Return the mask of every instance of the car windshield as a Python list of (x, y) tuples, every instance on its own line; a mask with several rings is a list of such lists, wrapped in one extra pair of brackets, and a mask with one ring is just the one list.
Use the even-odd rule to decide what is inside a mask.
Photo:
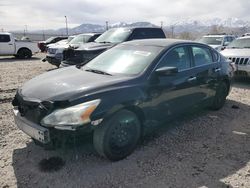
[(210, 45), (221, 45), (223, 38), (224, 37), (212, 37), (208, 36), (210, 37), (202, 37), (199, 41), (199, 42), (204, 43)]
[(72, 36), (69, 36), (67, 40), (67, 42), (69, 42), (76, 37)]
[(250, 48), (250, 38), (239, 38), (241, 39), (237, 39), (233, 41), (233, 42), (228, 45), (228, 48)]
[(131, 32), (131, 30), (127, 28), (117, 28), (119, 29), (115, 28), (117, 29), (111, 29), (105, 32), (95, 40), (95, 42), (102, 43), (119, 43), (123, 42), (127, 39)]
[(51, 37), (49, 38), (44, 42), (48, 43), (52, 41), (54, 38), (55, 40), (55, 37)]
[(147, 66), (149, 66), (156, 57), (162, 50), (164, 48), (153, 46), (138, 46), (124, 45), (120, 45), (118, 46), (106, 51), (95, 58), (88, 63), (84, 66), (83, 65), (83, 69), (87, 70), (91, 70), (100, 71), (111, 75), (115, 74), (136, 75), (144, 71)]
[(72, 45), (73, 44), (79, 44), (88, 42), (88, 40), (89, 40), (91, 36), (89, 35), (79, 35), (77, 36), (68, 43)]

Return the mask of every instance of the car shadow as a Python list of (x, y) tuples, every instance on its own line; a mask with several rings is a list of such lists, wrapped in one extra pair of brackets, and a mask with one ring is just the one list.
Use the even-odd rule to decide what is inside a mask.
[(233, 87), (235, 87), (243, 89), (250, 89), (250, 77), (239, 77), (241, 78), (236, 78), (233, 83)]
[(6, 57), (0, 58), (0, 63), (13, 62), (26, 61), (30, 61), (39, 60), (42, 58), (36, 57), (32, 57), (28, 59), (21, 59), (13, 57), (8, 57), (10, 56)]
[[(117, 187), (118, 184), (121, 187), (204, 187), (231, 187), (230, 182), (224, 184), (223, 179), (236, 173), (241, 169), (245, 167), (250, 160), (250, 126), (244, 125), (248, 122), (238, 122), (239, 118), (243, 119), (247, 118), (250, 106), (228, 99), (226, 105), (219, 111), (212, 111), (195, 109), (173, 121), (167, 122), (156, 129), (151, 134), (146, 136), (134, 153), (125, 159), (117, 162), (111, 162), (97, 155), (93, 148), (91, 138), (78, 138), (72, 141), (74, 144), (68, 145), (56, 151), (47, 151), (37, 146), (33, 142), (29, 142), (26, 147), (14, 150), (13, 155), (13, 166), (15, 175), (17, 182), (17, 187)], [(42, 171), (39, 165), (41, 160), (48, 159), (56, 156), (64, 161), (62, 168), (59, 171), (47, 172)], [(231, 107), (238, 106), (237, 109)]]
[(55, 68), (47, 69), (46, 72), (50, 72), (51, 71), (59, 69), (56, 67)]

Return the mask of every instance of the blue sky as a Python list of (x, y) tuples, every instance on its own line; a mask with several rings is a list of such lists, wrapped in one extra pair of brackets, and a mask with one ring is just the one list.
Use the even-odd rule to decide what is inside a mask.
[(34, 0), (0, 0), (0, 29), (9, 30), (23, 30), (27, 24), (28, 30), (45, 29), (55, 29), (65, 27), (65, 14), (68, 19), (69, 26), (73, 27), (83, 23), (105, 24), (106, 19), (110, 23), (123, 22), (148, 21), (160, 26), (160, 21), (164, 21), (164, 25), (172, 24), (180, 20), (191, 19), (197, 20), (217, 18), (225, 19), (232, 17), (250, 21), (250, 16), (249, 12), (250, 8), (250, 0), (229, 0), (225, 1), (211, 0), (148, 0), (128, 0), (124, 1), (112, 0), (70, 0), (65, 1), (59, 0), (40, 1)]

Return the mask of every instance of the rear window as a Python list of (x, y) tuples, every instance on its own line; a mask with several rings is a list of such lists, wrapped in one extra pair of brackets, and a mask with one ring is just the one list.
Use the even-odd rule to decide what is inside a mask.
[(192, 49), (193, 58), (194, 60), (195, 66), (199, 66), (213, 63), (213, 60), (212, 55), (209, 49), (202, 47), (195, 46), (191, 47)]
[(142, 29), (135, 29), (133, 34), (132, 37), (133, 40), (137, 39), (141, 39), (156, 38), (165, 38), (165, 36), (164, 32), (160, 29), (153, 29), (149, 28), (146, 28)]
[(0, 37), (0, 42), (10, 42), (10, 36), (8, 35), (1, 34)]

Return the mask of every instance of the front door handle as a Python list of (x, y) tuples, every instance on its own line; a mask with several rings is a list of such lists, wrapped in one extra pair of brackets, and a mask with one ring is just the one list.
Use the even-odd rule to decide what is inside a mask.
[(221, 68), (215, 68), (214, 71), (216, 73), (221, 71)]
[(197, 80), (197, 78), (195, 77), (190, 77), (188, 80), (188, 82), (191, 82)]
[(7, 44), (10, 45), (14, 45), (12, 44)]

